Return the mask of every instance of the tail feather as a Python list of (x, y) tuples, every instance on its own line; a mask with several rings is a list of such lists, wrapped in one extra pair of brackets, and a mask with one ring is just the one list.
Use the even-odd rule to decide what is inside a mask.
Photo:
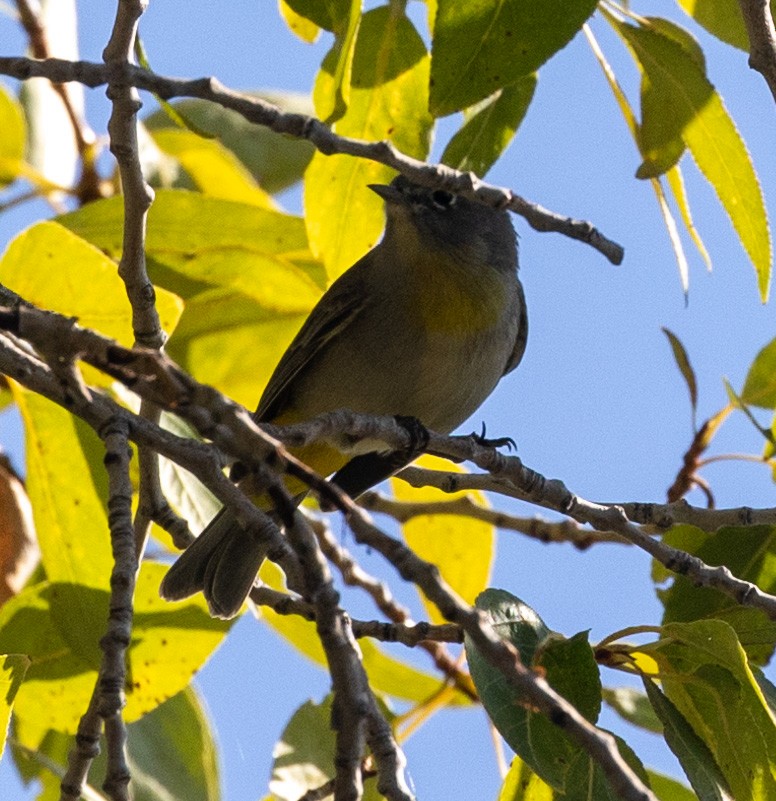
[(219, 618), (228, 619), (238, 614), (255, 581), (259, 569), (267, 554), (267, 543), (243, 530), (229, 510), (223, 508), (200, 535), (179, 557), (166, 574), (160, 586), (160, 594), (164, 599), (174, 601), (184, 599), (202, 590), (212, 615)]

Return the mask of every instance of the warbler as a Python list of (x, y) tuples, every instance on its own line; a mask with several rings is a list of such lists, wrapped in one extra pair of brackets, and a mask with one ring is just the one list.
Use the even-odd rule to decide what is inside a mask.
[[(426, 428), (448, 434), (466, 420), (490, 394), (502, 376), (517, 367), (526, 348), (527, 320), (523, 289), (519, 280), (516, 237), (508, 213), (442, 190), (420, 187), (399, 174), (389, 185), (369, 185), (386, 202), (386, 227), (382, 241), (344, 273), (325, 292), (282, 357), (265, 388), (254, 417), (258, 423), (293, 424), (342, 407), (360, 413), (414, 417)], [(237, 614), (251, 589), (266, 554), (266, 544), (242, 529), (231, 511), (224, 508), (169, 569), (160, 587), (163, 598), (176, 601), (202, 590), (213, 616), (229, 619)], [(408, 455), (376, 451), (343, 453), (322, 442), (292, 452), (324, 477), (336, 474), (332, 480), (354, 497), (406, 466)]]

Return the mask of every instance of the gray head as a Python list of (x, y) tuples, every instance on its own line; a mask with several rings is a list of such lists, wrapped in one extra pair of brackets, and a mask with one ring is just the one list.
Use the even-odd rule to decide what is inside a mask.
[(387, 219), (385, 238), (406, 249), (418, 247), (435, 252), (441, 250), (449, 257), (478, 266), (486, 265), (507, 272), (514, 272), (517, 268), (517, 247), (515, 233), (508, 213), (442, 190), (423, 187), (413, 183), (399, 174), (389, 185), (369, 185), (373, 190), (385, 200)]

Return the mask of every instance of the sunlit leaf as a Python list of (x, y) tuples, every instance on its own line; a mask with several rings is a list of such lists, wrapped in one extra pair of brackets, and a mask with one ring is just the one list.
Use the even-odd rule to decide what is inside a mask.
[[(428, 152), (432, 122), (427, 110), (428, 72), (429, 60), (422, 40), (407, 17), (384, 6), (368, 12), (362, 19), (357, 38), (352, 70), (352, 83), (347, 113), (335, 123), (334, 129), (337, 134), (373, 141), (390, 140), (402, 151), (417, 158), (425, 158)], [(342, 155), (324, 156), (317, 152), (305, 176), (305, 217), (312, 250), (324, 260), (330, 280), (336, 277), (377, 243), (384, 222), (382, 202), (365, 186), (370, 183), (386, 183), (393, 174), (391, 170), (374, 162)]]
[[(678, 0), (679, 5), (703, 27), (718, 39), (746, 52), (750, 49), (749, 40), (738, 0)], [(776, 16), (776, 2), (771, 0), (771, 12)]]
[[(122, 280), (118, 276), (115, 264), (95, 247), (57, 222), (40, 222), (21, 233), (13, 240), (0, 260), (0, 280), (30, 303), (76, 318), (83, 327), (92, 328), (128, 346), (133, 344), (132, 313)], [(183, 310), (180, 298), (160, 288), (156, 294), (156, 304), (163, 328), (168, 332), (173, 330)], [(38, 269), (30, 269), (30, 265), (36, 265)]]
[(314, 86), (313, 99), (317, 116), (330, 125), (344, 115), (348, 107), (350, 100), (352, 68), (357, 34), (361, 20), (361, 0), (350, 0), (350, 7), (345, 16), (336, 23), (334, 44), (324, 58)]
[[(31, 657), (32, 663), (17, 698), (15, 714), (24, 719), (30, 739), (38, 732), (42, 737), (48, 728), (73, 733), (89, 702), (101, 659), (99, 641), (106, 629), (109, 599), (108, 591), (77, 584), (44, 582), (28, 589), (9, 601), (0, 611), (0, 648), (5, 650), (12, 644)], [(144, 562), (137, 581), (132, 639), (128, 652), (125, 719), (131, 721), (139, 718), (186, 687), (195, 673), (219, 644), (229, 627), (228, 623), (211, 618), (201, 595), (173, 605), (162, 600), (157, 591), (166, 566)], [(70, 610), (81, 609), (81, 616), (76, 618)]]
[[(443, 578), (467, 603), (472, 604), (488, 583), (495, 554), (496, 532), (491, 524), (458, 515), (435, 514), (416, 517), (404, 523), (402, 529), (406, 543), (419, 557), (437, 566)], [(415, 488), (398, 479), (393, 479), (391, 483), (396, 499), (400, 501), (431, 502), (466, 496), (466, 491), (451, 495), (431, 487)], [(443, 469), (463, 472), (462, 468), (438, 457), (424, 456), (415, 463), (429, 469)], [(446, 621), (434, 604), (423, 597), (423, 602), (430, 620), (436, 624)], [(483, 506), (488, 504), (482, 493), (473, 493), (474, 499)]]
[(649, 783), (652, 790), (660, 801), (697, 801), (697, 796), (687, 787), (675, 779), (652, 770), (648, 770)]
[(718, 620), (705, 620), (688, 623), (670, 623), (663, 626), (663, 636), (653, 654), (660, 664), (660, 677), (664, 693), (710, 750), (736, 801), (770, 800), (776, 798), (776, 724), (749, 666), (744, 652), (733, 629), (725, 622)]
[(1, 83), (0, 86), (0, 187), (15, 180), (19, 172), (19, 165), (24, 157), (25, 147), (26, 129), (24, 117), (20, 104)]
[(26, 654), (0, 654), (0, 758), (3, 753), (6, 741), (6, 737), (14, 702), (27, 670), (30, 664), (30, 660)]
[(774, 339), (759, 352), (749, 369), (741, 396), (741, 400), (752, 405), (770, 409), (776, 408), (776, 339)]
[(555, 796), (552, 788), (539, 778), (523, 760), (516, 756), (512, 761), (510, 768), (502, 784), (497, 801), (553, 801)]
[(170, 128), (158, 130), (152, 134), (154, 140), (163, 152), (175, 157), (199, 190), (212, 197), (254, 204), (264, 208), (275, 208), (275, 204), (270, 195), (259, 187), (247, 169), (235, 156), (216, 140), (203, 138), (190, 131)]
[(568, 44), (597, 6), (596, 0), (505, 0), (495, 3), (484, 0), (470, 0), (464, 3), (457, 0), (439, 0), (434, 29), (432, 53), (430, 108), (435, 117), (439, 117), (470, 106), (519, 78), (535, 71), (556, 52)]
[(530, 105), (537, 84), (537, 74), (529, 74), (506, 86), (475, 113), (466, 117), (463, 126), (452, 138), (445, 149), (440, 161), (461, 171), (472, 171), (482, 178), (510, 144)]
[(684, 182), (680, 166), (677, 164), (666, 172), (666, 177), (670, 190), (679, 209), (682, 221), (691, 238), (708, 269), (711, 270), (712, 264), (711, 259), (703, 241), (694, 224), (688, 198), (685, 189)]
[(759, 291), (763, 300), (767, 299), (770, 283), (771, 261), (771, 242), (767, 216), (760, 186), (745, 145), (719, 96), (694, 57), (675, 40), (647, 26), (634, 26), (614, 20), (614, 24), (633, 49), (650, 81), (654, 97), (660, 97), (659, 110), (642, 123), (642, 137), (648, 127), (654, 140), (669, 144), (679, 135), (689, 149), (701, 172), (713, 187), (757, 273)]
[(103, 444), (91, 428), (64, 409), (43, 397), (14, 385), (14, 396), (24, 421), (27, 489), (32, 506), (43, 565), (49, 580), (93, 588), (107, 588), (112, 562), (105, 504), (108, 496), (107, 476), (103, 464), (105, 452)]
[[(207, 197), (198, 193), (175, 190), (160, 190), (150, 211), (146, 247), (149, 258), (149, 271), (153, 280), (187, 300), (205, 289), (229, 287), (278, 310), (308, 310), (320, 295), (320, 268), (312, 259), (308, 250), (304, 222), (299, 217), (247, 204)], [(59, 218), (59, 222), (98, 247), (113, 259), (120, 257), (123, 214), (121, 198), (91, 204)]]
[(279, 9), (282, 17), (291, 31), (303, 41), (310, 44), (316, 41), (320, 33), (320, 27), (314, 22), (298, 13), (288, 4), (287, 0), (279, 0)]

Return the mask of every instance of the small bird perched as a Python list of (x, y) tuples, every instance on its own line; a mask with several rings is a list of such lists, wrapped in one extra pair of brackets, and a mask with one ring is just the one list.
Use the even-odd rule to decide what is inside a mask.
[[(388, 185), (369, 186), (386, 202), (387, 225), (382, 241), (342, 275), (326, 291), (279, 362), (264, 391), (254, 416), (257, 423), (293, 424), (342, 407), (360, 413), (414, 417), (429, 429), (447, 434), (467, 419), (491, 393), (502, 376), (514, 369), (523, 357), (528, 333), (524, 293), (519, 279), (516, 237), (507, 213), (441, 190), (422, 187), (399, 175)], [(231, 618), (238, 613), (253, 585), (268, 546), (241, 528), (230, 509), (224, 508), (169, 569), (161, 585), (161, 596), (177, 601), (202, 590), (214, 617)], [(408, 456), (359, 448), (345, 454), (322, 442), (292, 452), (321, 475), (336, 474), (332, 480), (354, 497), (404, 467)]]

